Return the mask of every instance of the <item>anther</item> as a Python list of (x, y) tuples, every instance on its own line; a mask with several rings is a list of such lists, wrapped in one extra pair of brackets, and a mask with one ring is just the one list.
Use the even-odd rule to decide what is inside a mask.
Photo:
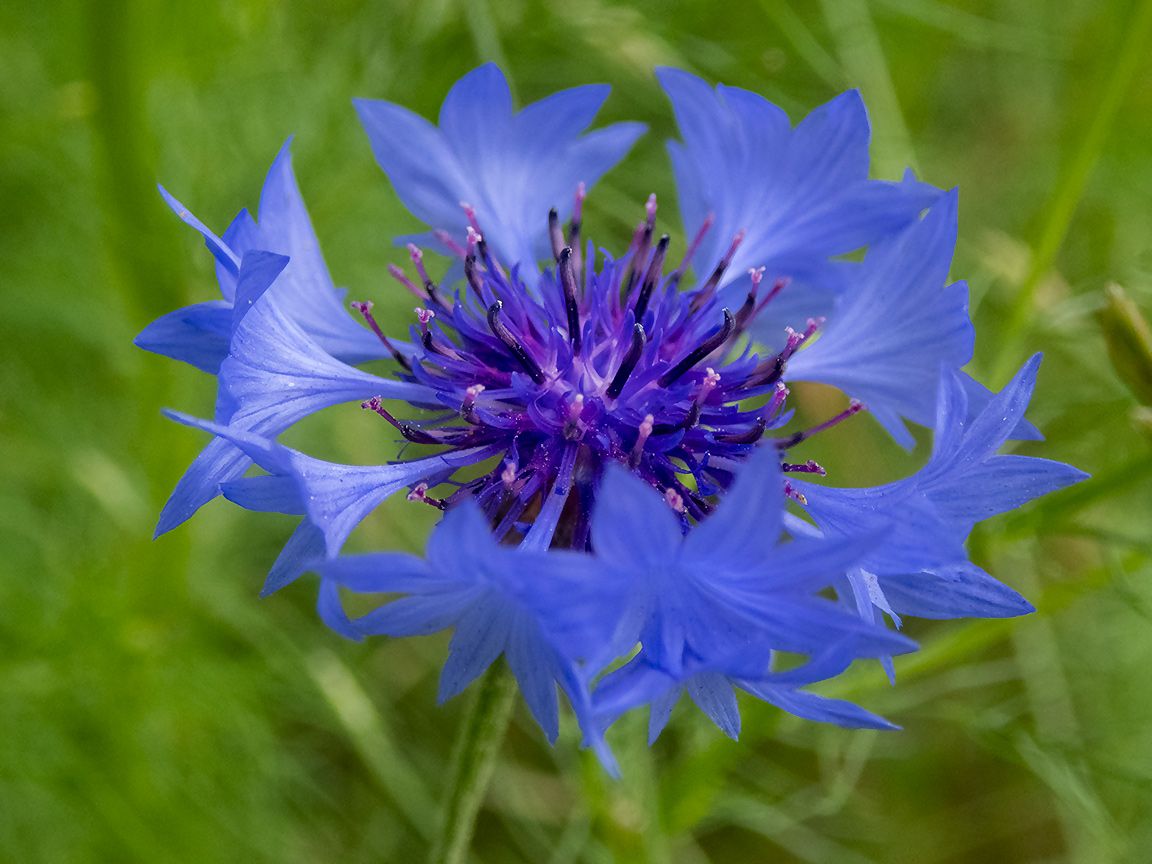
[(714, 223), (714, 213), (709, 213), (688, 248), (682, 260), (675, 270), (670, 274), (669, 279), (671, 290), (676, 288), (707, 233)]
[(570, 247), (565, 247), (560, 251), (557, 266), (559, 277), (563, 292), (567, 317), (569, 339), (575, 356), (580, 356), (582, 345), (582, 340), (576, 295), (575, 276), (571, 259), (572, 251)]
[(464, 270), (467, 283), (472, 288), (475, 293), (477, 298), (483, 300), (483, 284), (476, 267), (476, 254), (473, 252), (464, 256)]
[(658, 382), (659, 386), (666, 387), (676, 381), (695, 364), (709, 355), (726, 342), (733, 329), (734, 321), (732, 314), (728, 309), (723, 309), (724, 322), (720, 329), (683, 359), (670, 370), (663, 374)]
[(654, 427), (654, 419), (653, 415), (647, 414), (638, 429), (638, 437), (628, 457), (628, 464), (630, 468), (634, 468), (640, 464), (645, 444), (648, 438), (652, 434)]
[(371, 410), (378, 414), (394, 426), (402, 435), (405, 439), (414, 443), (431, 444), (440, 444), (444, 443), (441, 439), (427, 433), (410, 424), (400, 422), (389, 413), (383, 406), (381, 398), (377, 396), (365, 401), (361, 404), (362, 408)]
[(690, 304), (690, 311), (694, 313), (700, 309), (711, 297), (717, 288), (722, 277), (735, 255), (745, 236), (745, 230), (740, 230), (733, 240), (728, 251), (724, 257), (717, 265), (707, 282), (697, 291)]
[(653, 435), (670, 435), (680, 431), (693, 428), (699, 421), (702, 411), (700, 402), (693, 402), (683, 420), (677, 423), (671, 424), (658, 424), (653, 427), (652, 432)]
[(641, 320), (647, 309), (650, 298), (662, 274), (663, 267), (669, 243), (669, 235), (662, 235), (658, 243), (654, 254), (635, 304), (634, 315), (637, 321)]
[(474, 424), (478, 423), (474, 408), (475, 401), (484, 390), (484, 385), (479, 384), (475, 384), (468, 387), (465, 392), (465, 396), (459, 413), (464, 420)]
[[(467, 230), (466, 253), (470, 253), (481, 244), (483, 240), (483, 236), (480, 232), (469, 226)], [(483, 258), (482, 252), (479, 257)]]
[(606, 394), (611, 399), (618, 398), (631, 374), (641, 357), (646, 344), (646, 336), (643, 326), (637, 322), (633, 329), (631, 345), (609, 387)]
[(812, 459), (802, 464), (781, 463), (781, 468), (783, 472), (804, 473), (812, 473), (821, 476), (826, 476), (826, 470)]
[(789, 327), (784, 328), (787, 334), (786, 346), (782, 351), (785, 360), (789, 359), (804, 343), (810, 339), (824, 322), (825, 318), (808, 319), (806, 328), (803, 333), (798, 333)]
[(574, 208), (568, 231), (567, 244), (573, 251), (573, 266), (578, 282), (582, 280), (582, 260), (580, 247), (582, 222), (582, 205), (587, 193), (584, 182), (579, 182), (574, 197)]
[(422, 281), (424, 289), (429, 299), (439, 302), (436, 286), (430, 277), (422, 261), (423, 255), (423, 251), (413, 243), (409, 243), (407, 247), (409, 251), (411, 259)]
[(389, 264), (387, 269), (390, 275), (402, 284), (413, 294), (422, 301), (427, 299), (427, 293), (424, 291), (408, 278), (398, 266), (394, 264)]
[(739, 445), (756, 443), (763, 435), (767, 425), (767, 420), (763, 414), (756, 419), (751, 429), (743, 433), (738, 433), (715, 436), (716, 440), (722, 443)]
[(488, 308), (487, 318), (490, 330), (509, 350), (516, 358), (534, 382), (539, 385), (544, 383), (545, 379), (544, 373), (539, 366), (500, 319), (500, 313), (503, 303), (498, 300)]
[(786, 480), (784, 482), (784, 495), (802, 505), (807, 505), (807, 499), (800, 491), (796, 489)]
[(440, 242), (447, 246), (453, 254), (461, 258), (465, 258), (467, 253), (452, 237), (450, 233), (443, 229), (437, 229), (433, 231), (433, 236)]
[(423, 502), (443, 511), (447, 506), (447, 502), (441, 499), (433, 498), (427, 495), (427, 491), (428, 487), (427, 483), (420, 482), (407, 495), (408, 502)]
[(757, 293), (765, 268), (761, 267), (748, 269), (751, 280), (751, 286), (747, 294), (745, 302), (736, 314), (736, 330), (741, 333), (755, 311)]
[(683, 498), (675, 489), (668, 487), (663, 494), (663, 498), (668, 507), (677, 513), (683, 514), (685, 510), (685, 506)]
[(383, 333), (371, 313), (373, 304), (369, 301), (355, 301), (349, 304), (363, 315), (373, 332), (392, 355), (395, 360), (407, 371), (411, 371), (411, 366), (409, 362), (387, 338)]
[(713, 368), (707, 366), (705, 378), (701, 384), (701, 387), (695, 398), (696, 404), (703, 404), (706, 400), (713, 389), (719, 384), (721, 377)]
[(518, 470), (517, 464), (511, 460), (505, 460), (503, 469), (500, 476), (501, 481), (506, 488), (511, 489), (517, 480)]
[(548, 229), (553, 259), (559, 262), (561, 250), (565, 245), (563, 238), (558, 212), (555, 207), (550, 209), (548, 216)]
[(564, 424), (563, 434), (566, 439), (572, 441), (579, 441), (583, 436), (585, 429), (581, 422), (585, 398), (583, 394), (577, 394), (568, 407), (568, 418)]
[(460, 200), (459, 205), (464, 209), (465, 215), (472, 229), (478, 234), (482, 233), (478, 223), (474, 207), (466, 202)]
[(786, 450), (813, 436), (838, 424), (848, 418), (867, 409), (864, 404), (855, 399), (850, 399), (849, 407), (835, 416), (807, 430), (803, 430), (781, 439), (777, 439), (775, 443), (776, 448), (780, 450)]

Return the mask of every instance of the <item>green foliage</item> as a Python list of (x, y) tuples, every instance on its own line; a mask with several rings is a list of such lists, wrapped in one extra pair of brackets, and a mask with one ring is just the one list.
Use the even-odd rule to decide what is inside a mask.
[[(1105, 862), (1137, 859), (1152, 843), (1152, 691), (1145, 682), (1152, 651), (1152, 457), (1147, 420), (1132, 413), (1147, 396), (1148, 337), (1131, 310), (1152, 308), (1152, 104), (1149, 0), (866, 0), (691, 2), (584, 0), (339, 0), (321, 5), (255, 0), (185, 4), (155, 0), (41, 0), (0, 5), (0, 658), (0, 860), (38, 862), (406, 862), (427, 857), (468, 696), (437, 708), (434, 687), (445, 639), (343, 643), (313, 615), (314, 587), (307, 579), (264, 601), (255, 595), (291, 524), (215, 503), (170, 536), (150, 541), (154, 515), (203, 440), (158, 416), (163, 405), (208, 415), (214, 397), (207, 377), (132, 348), (130, 340), (152, 317), (215, 293), (210, 257), (153, 192), (157, 179), (215, 228), (255, 201), (268, 164), (291, 132), (299, 177), (336, 281), (395, 321), (411, 306), (385, 277), (386, 264), (404, 260), (388, 238), (414, 229), (377, 168), (347, 100), (354, 96), (389, 98), (433, 115), (449, 84), (482, 60), (500, 60), (521, 104), (573, 84), (604, 80), (615, 87), (601, 120), (644, 119), (652, 132), (589, 198), (585, 230), (604, 246), (622, 246), (652, 190), (670, 227), (674, 185), (661, 141), (675, 130), (651, 66), (668, 63), (765, 94), (798, 118), (845, 87), (860, 86), (872, 110), (878, 176), (912, 164), (928, 182), (963, 188), (955, 277), (969, 280), (979, 342), (972, 372), (997, 389), (1033, 350), (1047, 352), (1031, 416), (1049, 438), (1019, 451), (1075, 463), (1095, 479), (977, 530), (973, 558), (1034, 601), (1040, 613), (1018, 622), (909, 622), (924, 650), (897, 661), (898, 687), (865, 665), (821, 692), (855, 699), (906, 727), (900, 734), (815, 727), (749, 701), (738, 745), (682, 705), (652, 750), (644, 748), (644, 717), (628, 718), (610, 733), (626, 775), (616, 784), (582, 750), (570, 716), (553, 750), (519, 704), (478, 822), (473, 860), (493, 862)], [(333, 409), (298, 431), (319, 455), (366, 462), (396, 452), (362, 411)], [(819, 457), (848, 485), (905, 474), (927, 454), (903, 455), (861, 417), (870, 448)], [(420, 548), (433, 514), (392, 501), (354, 535), (351, 548)], [(1124, 284), (1134, 307), (1104, 293), (1109, 282)]]

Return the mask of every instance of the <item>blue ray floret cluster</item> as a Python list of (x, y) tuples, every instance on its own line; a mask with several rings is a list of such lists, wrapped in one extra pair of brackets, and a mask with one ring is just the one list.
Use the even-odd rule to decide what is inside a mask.
[[(311, 571), (320, 573), (319, 615), (346, 637), (418, 635), (454, 629), (439, 698), (457, 694), (502, 655), (549, 740), (558, 734), (560, 689), (571, 704), (588, 743), (612, 767), (603, 731), (633, 706), (650, 705), (650, 738), (658, 735), (683, 691), (729, 736), (739, 733), (738, 689), (807, 719), (857, 727), (892, 728), (862, 708), (803, 690), (866, 657), (883, 662), (917, 647), (884, 619), (1016, 616), (1033, 610), (1026, 600), (969, 561), (964, 544), (975, 523), (1084, 478), (1075, 468), (1043, 459), (997, 453), (1008, 439), (1040, 436), (1024, 416), (1040, 362), (1036, 356), (996, 395), (962, 372), (975, 344), (964, 282), (947, 283), (956, 234), (957, 196), (905, 176), (899, 183), (868, 179), (870, 123), (858, 92), (844, 93), (793, 127), (784, 112), (751, 91), (709, 85), (678, 69), (657, 70), (683, 137), (668, 144), (689, 244), (674, 267), (668, 235), (657, 235), (655, 196), (619, 258), (582, 240), (583, 198), (645, 131), (631, 122), (586, 132), (607, 95), (607, 87), (574, 87), (515, 112), (502, 72), (488, 64), (463, 77), (448, 93), (437, 126), (394, 103), (355, 101), (376, 158), (405, 206), (430, 228), (407, 238), (412, 268), (391, 273), (420, 303), (406, 334), (386, 335), (367, 301), (347, 303), (328, 275), (284, 145), (266, 179), (255, 220), (245, 209), (219, 237), (162, 189), (179, 218), (201, 233), (214, 258), (222, 297), (173, 312), (145, 328), (135, 343), (216, 376), (219, 391), (212, 420), (167, 413), (214, 436), (175, 487), (156, 532), (170, 531), (219, 494), (245, 508), (302, 517), (267, 577), (266, 594)], [(933, 454), (922, 471), (884, 487), (856, 489), (805, 480), (825, 470), (788, 454), (804, 440), (866, 408), (899, 444), (914, 445), (906, 421), (934, 428)], [(380, 415), (383, 434), (431, 447), (431, 456), (355, 467), (319, 460), (277, 442), (278, 435), (322, 409), (349, 403)], [(395, 552), (342, 556), (348, 535), (385, 499), (405, 491), (411, 504), (444, 512), (421, 557)], [(811, 428), (787, 432), (793, 381), (821, 382), (846, 393), (848, 408)], [(360, 617), (347, 616), (341, 590), (399, 597)], [(424, 262), (424, 247), (454, 259), (438, 282)], [(383, 377), (357, 367), (374, 359), (393, 371)]]

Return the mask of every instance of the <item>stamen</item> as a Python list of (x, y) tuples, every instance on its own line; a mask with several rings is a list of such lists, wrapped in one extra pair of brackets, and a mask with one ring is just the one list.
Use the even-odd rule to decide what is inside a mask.
[(658, 382), (659, 386), (666, 387), (677, 380), (695, 364), (709, 355), (715, 350), (726, 342), (733, 329), (734, 321), (732, 314), (728, 309), (723, 309), (724, 323), (717, 332), (694, 350), (670, 370), (662, 375)]
[(637, 322), (633, 329), (631, 345), (609, 387), (606, 394), (609, 398), (614, 399), (618, 398), (624, 387), (630, 375), (639, 361), (646, 344), (646, 338), (643, 326)]
[(676, 269), (678, 273), (682, 273), (686, 270), (697, 251), (707, 233), (711, 228), (714, 223), (715, 217), (714, 213), (709, 213), (688, 248), (684, 257)]
[(695, 398), (696, 404), (703, 404), (706, 400), (713, 389), (719, 384), (721, 377), (713, 368), (707, 366), (705, 378), (701, 384), (701, 387)]
[(480, 425), (474, 410), (474, 405), (476, 400), (485, 388), (483, 384), (474, 384), (467, 388), (465, 392), (465, 396), (460, 411), (461, 417), (466, 421), (476, 425)]
[(483, 282), (476, 268), (476, 254), (473, 252), (464, 256), (464, 270), (467, 283), (473, 290), (477, 298), (483, 301)]
[(813, 460), (808, 460), (805, 464), (800, 464), (782, 463), (781, 468), (783, 472), (806, 473), (813, 473), (819, 476), (826, 476), (826, 470)]
[(504, 343), (536, 384), (543, 384), (545, 380), (544, 373), (536, 362), (501, 321), (499, 316), (503, 303), (498, 300), (489, 307), (487, 317), (490, 330), (493, 334)]
[(663, 497), (666, 504), (674, 511), (681, 514), (685, 513), (685, 507), (683, 498), (674, 488), (668, 488), (663, 492)]
[(766, 297), (757, 305), (754, 314), (757, 314), (771, 302), (780, 292), (784, 288), (792, 281), (787, 277), (781, 277), (776, 280), (773, 287)]
[(470, 226), (478, 234), (482, 233), (476, 217), (475, 208), (466, 202), (460, 200), (459, 204), (464, 210), (465, 214)]
[(466, 252), (452, 237), (450, 233), (443, 229), (437, 229), (433, 231), (433, 236), (440, 242), (447, 246), (453, 254), (461, 258), (466, 257)]
[(423, 282), (423, 286), (427, 294), (428, 298), (440, 304), (440, 299), (437, 295), (436, 285), (430, 277), (422, 261), (423, 255), (423, 251), (413, 243), (409, 243), (407, 246), (412, 261)]
[(362, 403), (360, 408), (371, 410), (383, 417), (399, 431), (405, 439), (414, 443), (431, 444), (442, 444), (446, 442), (408, 423), (402, 423), (392, 416), (383, 406), (381, 397), (376, 396)]
[(575, 194), (575, 200), (573, 214), (569, 224), (567, 244), (573, 251), (573, 268), (576, 275), (577, 282), (582, 282), (582, 259), (580, 246), (582, 222), (582, 205), (586, 195), (586, 191), (584, 182), (579, 182)]
[(581, 417), (583, 412), (585, 399), (583, 394), (577, 394), (568, 408), (568, 417), (563, 430), (563, 434), (566, 439), (570, 441), (579, 441), (583, 436), (585, 428), (581, 422)]
[[(470, 253), (483, 242), (483, 236), (480, 232), (469, 226), (467, 230), (466, 253)], [(481, 254), (481, 258), (485, 257)]]
[(693, 402), (685, 418), (678, 423), (672, 424), (658, 424), (653, 427), (652, 435), (669, 435), (679, 431), (693, 428), (698, 423), (701, 413), (701, 404), (698, 402)]
[(518, 468), (517, 464), (511, 460), (505, 460), (503, 470), (500, 476), (501, 481), (506, 488), (511, 489), (517, 480)]
[(795, 331), (791, 327), (786, 327), (787, 339), (786, 345), (782, 352), (784, 356), (785, 361), (791, 357), (807, 340), (811, 338), (823, 323), (825, 319), (823, 317), (814, 319), (809, 317), (805, 330), (802, 334)]
[(736, 315), (736, 332), (742, 332), (754, 313), (757, 293), (765, 268), (761, 267), (748, 269), (751, 280), (751, 285), (744, 303)]
[(717, 288), (724, 273), (730, 264), (737, 250), (743, 241), (745, 234), (745, 230), (740, 230), (733, 240), (728, 251), (724, 257), (717, 265), (709, 279), (696, 293), (690, 304), (690, 311), (694, 313), (700, 309), (711, 297)]
[(443, 511), (447, 506), (447, 502), (442, 499), (433, 498), (427, 495), (427, 491), (428, 487), (427, 483), (421, 482), (416, 485), (407, 495), (408, 502), (423, 502)]
[(802, 505), (807, 505), (807, 500), (805, 496), (791, 485), (786, 479), (784, 482), (784, 495)]
[(569, 339), (573, 349), (574, 356), (581, 355), (582, 340), (576, 295), (575, 276), (571, 259), (572, 251), (570, 247), (564, 247), (560, 252), (557, 267), (564, 296), (567, 318)]
[(641, 320), (646, 311), (652, 293), (662, 274), (663, 267), (669, 243), (669, 236), (664, 234), (659, 241), (635, 304), (634, 314), (637, 321)]
[(427, 299), (427, 293), (424, 291), (408, 278), (398, 266), (394, 264), (389, 264), (387, 269), (390, 275), (402, 284), (419, 299), (423, 301)]
[(807, 430), (799, 431), (785, 438), (776, 440), (775, 445), (779, 450), (786, 450), (813, 436), (838, 424), (848, 418), (862, 411), (867, 410), (864, 404), (855, 399), (851, 399), (847, 409), (834, 417)]
[(350, 305), (362, 314), (377, 337), (392, 355), (395, 360), (407, 371), (411, 371), (411, 366), (409, 362), (387, 338), (378, 325), (370, 311), (373, 305), (370, 301), (353, 301)]
[(720, 435), (715, 436), (716, 440), (721, 443), (738, 445), (755, 443), (760, 440), (767, 426), (767, 419), (762, 413), (757, 419), (751, 429), (743, 433), (739, 433)]
[(634, 468), (639, 465), (642, 457), (644, 447), (648, 437), (652, 434), (654, 427), (654, 419), (653, 415), (647, 414), (638, 429), (638, 435), (637, 440), (630, 453), (628, 459), (628, 464), (630, 468)]
[(558, 262), (562, 249), (565, 245), (563, 239), (558, 213), (555, 207), (550, 209), (548, 216), (548, 229), (553, 259)]

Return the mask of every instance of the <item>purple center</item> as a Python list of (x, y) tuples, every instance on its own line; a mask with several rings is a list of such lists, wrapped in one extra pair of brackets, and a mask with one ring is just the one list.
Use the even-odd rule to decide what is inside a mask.
[[(789, 330), (781, 351), (764, 358), (741, 344), (746, 324), (787, 282), (780, 279), (764, 297), (758, 294), (763, 270), (754, 271), (745, 303), (735, 312), (721, 306), (716, 289), (743, 236), (738, 236), (708, 280), (694, 290), (680, 290), (679, 282), (709, 223), (703, 227), (679, 267), (664, 275), (668, 235), (652, 244), (656, 207), (653, 195), (626, 255), (617, 261), (606, 258), (599, 272), (581, 266), (579, 191), (577, 207), (565, 241), (554, 210), (549, 225), (555, 263), (529, 290), (514, 267), (507, 273), (491, 255), (473, 217), (466, 247), (450, 244), (464, 260), (465, 288), (451, 301), (429, 278), (419, 249), (409, 247), (422, 286), (393, 271), (423, 302), (410, 333), (418, 352), (406, 359), (383, 337), (365, 304), (356, 304), (403, 367), (400, 377), (428, 385), (454, 414), (420, 422), (398, 422), (376, 398), (363, 404), (392, 422), (408, 441), (457, 449), (499, 446), (506, 452), (501, 463), (482, 477), (460, 483), (446, 499), (430, 498), (423, 483), (408, 497), (445, 508), (473, 496), (490, 519), (498, 540), (535, 525), (534, 545), (587, 549), (592, 504), (605, 463), (619, 461), (661, 493), (686, 530), (716, 506), (708, 499), (731, 486), (735, 470), (768, 431), (780, 427), (790, 416), (783, 410), (788, 391), (781, 380), (789, 357), (813, 335), (821, 322), (810, 320), (802, 334)], [(862, 408), (855, 402), (846, 412), (814, 429), (774, 440), (780, 452)], [(784, 470), (823, 473), (814, 462), (783, 466)]]

